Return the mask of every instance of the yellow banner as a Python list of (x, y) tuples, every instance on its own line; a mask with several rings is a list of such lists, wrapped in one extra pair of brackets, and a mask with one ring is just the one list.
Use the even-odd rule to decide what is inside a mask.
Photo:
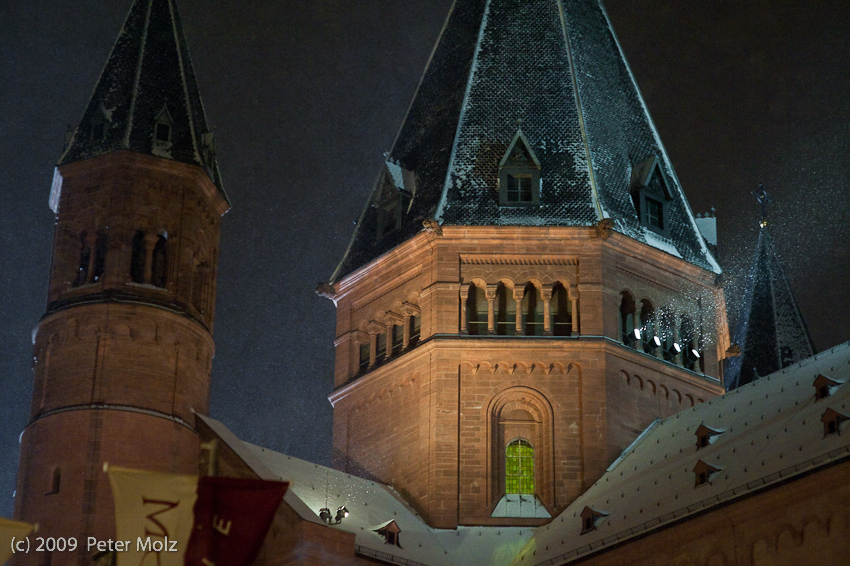
[(107, 470), (115, 502), (116, 539), (122, 542), (121, 550), (116, 552), (117, 566), (183, 566), (185, 552), (191, 533), (193, 522), (193, 508), (196, 498), (198, 477), (153, 472), (109, 466)]
[[(0, 564), (3, 564), (12, 554), (12, 548), (13, 542), (17, 542), (24, 537), (34, 529), (34, 525), (22, 522), (8, 520), (0, 517)], [(22, 549), (27, 548), (25, 544)]]

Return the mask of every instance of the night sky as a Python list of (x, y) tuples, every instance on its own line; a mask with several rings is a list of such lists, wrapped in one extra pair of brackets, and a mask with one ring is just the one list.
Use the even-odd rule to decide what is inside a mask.
[[(380, 168), (383, 152), (389, 150), (450, 6), (450, 0), (384, 0), (244, 2), (180, 1), (179, 5), (209, 123), (215, 127), (219, 163), (233, 207), (223, 220), (215, 330), (217, 350), (213, 364), (211, 413), (242, 439), (327, 465), (330, 461), (331, 409), (326, 397), (333, 385), (334, 305), (313, 293), (318, 282), (327, 280), (339, 261)], [(758, 208), (750, 192), (762, 181), (771, 195), (770, 229), (818, 349), (826, 349), (850, 338), (850, 293), (846, 292), (850, 260), (850, 10), (828, 1), (607, 0), (607, 9), (694, 212), (717, 208), (722, 266), (726, 269), (731, 321), (757, 235)], [(78, 122), (131, 1), (4, 0), (0, 8), (0, 242), (0, 516), (11, 516), (19, 435), (29, 417), (32, 330), (44, 312), (54, 218), (47, 204), (54, 165), (60, 155), (68, 126)]]

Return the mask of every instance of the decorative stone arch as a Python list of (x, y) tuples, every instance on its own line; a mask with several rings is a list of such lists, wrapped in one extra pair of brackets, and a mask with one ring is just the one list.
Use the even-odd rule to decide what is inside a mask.
[(505, 493), (505, 450), (508, 442), (515, 438), (524, 438), (534, 447), (535, 495), (551, 510), (554, 506), (554, 442), (553, 438), (554, 420), (554, 411), (546, 395), (541, 391), (520, 385), (512, 385), (498, 392), (484, 406), (484, 420), (487, 424), (487, 459), (486, 475), (488, 506), (491, 511)]

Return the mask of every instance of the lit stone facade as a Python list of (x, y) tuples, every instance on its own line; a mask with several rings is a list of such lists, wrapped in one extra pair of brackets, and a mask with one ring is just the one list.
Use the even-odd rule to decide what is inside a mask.
[[(220, 220), (228, 206), (218, 189), (200, 167), (128, 152), (117, 152), (62, 166), (59, 170), (56, 232), (47, 311), (37, 330), (34, 347), (34, 388), (30, 423), (23, 433), (15, 515), (22, 520), (40, 523), (40, 536), (95, 536), (104, 539), (114, 536), (112, 495), (102, 463), (180, 473), (196, 473), (199, 441), (194, 426), (194, 412), (207, 413), (211, 362), (214, 352), (212, 330)], [(75, 564), (86, 555), (84, 547), (80, 553), (53, 553), (52, 565)], [(19, 556), (19, 564), (34, 564), (44, 556), (37, 553)], [(134, 281), (133, 269), (140, 270), (141, 281)], [(166, 244), (155, 249), (161, 237)]]
[[(334, 407), (334, 463), (337, 468), (392, 485), (435, 527), (450, 528), (460, 525), (541, 524), (542, 517), (490, 517), (505, 492), (505, 445), (514, 438), (526, 438), (534, 448), (535, 495), (552, 516), (580, 495), (654, 418), (671, 414), (721, 393), (717, 361), (728, 345), (724, 303), (713, 273), (617, 233), (591, 228), (555, 227), (446, 227), (425, 231), (336, 283), (333, 296), (337, 309), (335, 392), (330, 397)], [(700, 297), (701, 311), (690, 305), (686, 311), (701, 314), (704, 373), (683, 369), (681, 359), (670, 362), (621, 342), (620, 306), (624, 289), (655, 304), (681, 306)], [(558, 284), (565, 290), (572, 323), (567, 336), (555, 336), (552, 294)], [(488, 305), (487, 329), (470, 327), (470, 283), (484, 290)], [(422, 316), (418, 341), (392, 348), (394, 332), (402, 335), (412, 316)], [(500, 326), (499, 297), (503, 292), (522, 315)], [(528, 294), (540, 296), (536, 311), (543, 314), (543, 330), (529, 326)]]

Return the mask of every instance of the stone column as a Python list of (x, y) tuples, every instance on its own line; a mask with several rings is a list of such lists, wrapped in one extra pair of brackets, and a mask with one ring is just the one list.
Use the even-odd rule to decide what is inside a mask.
[(468, 285), (461, 287), (459, 295), (460, 297), (460, 333), (467, 333), (468, 329), (467, 327), (468, 323), (467, 318), (467, 303), (469, 292), (469, 286)]
[(574, 286), (571, 285), (568, 290), (568, 296), (570, 301), (571, 313), (571, 333), (574, 337), (579, 335), (579, 316), (577, 290)]
[(551, 322), (551, 307), (550, 302), (553, 294), (552, 289), (548, 289), (544, 287), (540, 295), (543, 302), (544, 322), (544, 334), (550, 337), (553, 333), (553, 330)]
[(369, 335), (370, 344), (369, 363), (370, 367), (374, 366), (376, 362), (377, 352), (377, 339), (376, 341), (377, 333), (370, 330)]
[(495, 333), (495, 308), (496, 286), (488, 285), (485, 291), (485, 296), (488, 302), (488, 333), (493, 334)]
[(524, 289), (517, 289), (515, 288), (513, 292), (513, 298), (515, 301), (515, 324), (516, 334), (519, 335), (524, 334), (522, 306), (522, 301), (525, 293)]

